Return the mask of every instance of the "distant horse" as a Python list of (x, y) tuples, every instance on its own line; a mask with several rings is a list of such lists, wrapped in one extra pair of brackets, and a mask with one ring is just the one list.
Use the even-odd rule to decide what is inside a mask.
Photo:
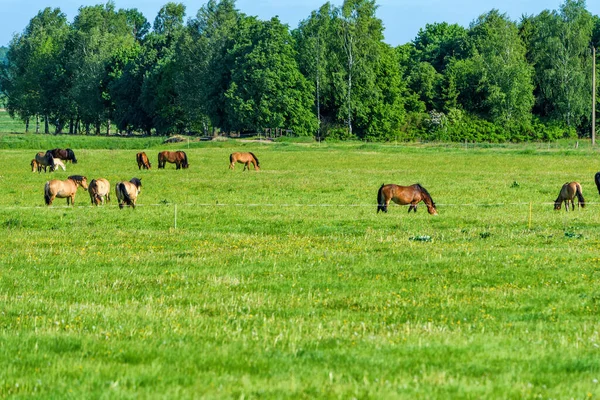
[(70, 161), (74, 164), (76, 164), (77, 160), (74, 153), (70, 148), (64, 149), (58, 148), (54, 148), (56, 149), (49, 150), (47, 151), (51, 153), (52, 154), (54, 158), (58, 158), (65, 161)]
[(401, 186), (393, 184), (384, 185), (383, 183), (378, 191), (377, 200), (378, 201), (377, 212), (381, 211), (386, 213), (390, 201), (394, 201), (396, 204), (403, 205), (411, 204), (407, 210), (417, 212), (417, 204), (422, 201), (426, 204), (429, 213), (433, 215), (437, 215), (436, 206), (430, 195), (426, 189), (418, 183), (410, 186)]
[(32, 159), (30, 163), (32, 170), (32, 172), (40, 171), (41, 167), (37, 162), (36, 159)]
[(187, 156), (185, 152), (181, 151), (172, 152), (170, 151), (163, 151), (158, 154), (158, 169), (165, 168), (166, 161), (167, 162), (176, 164), (176, 170), (181, 168), (185, 169), (189, 167)]
[(600, 172), (597, 172), (595, 175), (595, 182), (599, 193), (600, 195)]
[(50, 152), (38, 152), (35, 157), (35, 161), (37, 162), (38, 166), (38, 172), (41, 172), (42, 167), (46, 173), (46, 168), (49, 167), (51, 171), (54, 171), (55, 167), (55, 165), (54, 158)]
[(46, 182), (44, 190), (44, 197), (46, 205), (51, 205), (55, 198), (67, 198), (67, 205), (74, 205), (74, 200), (78, 185), (85, 189), (88, 189), (87, 178), (84, 176), (74, 175), (69, 177), (65, 180), (53, 180)]
[(243, 171), (250, 168), (251, 163), (256, 171), (260, 170), (258, 158), (251, 152), (235, 152), (230, 154), (230, 163), (229, 168), (234, 170), (236, 162), (243, 163), (244, 167)]
[(106, 202), (110, 202), (110, 185), (109, 181), (103, 178), (93, 179), (90, 183), (88, 189), (92, 205), (96, 205), (103, 204)]
[(56, 158), (54, 158), (54, 162), (55, 164), (53, 168), (52, 167), (52, 171), (56, 171), (59, 167), (62, 168), (63, 171), (66, 171), (66, 168), (64, 164), (60, 159)]
[(119, 202), (119, 206), (122, 210), (125, 204), (134, 208), (135, 208), (136, 199), (140, 192), (142, 184), (140, 179), (134, 177), (129, 181), (124, 181), (117, 183), (115, 189), (117, 198)]
[(143, 166), (144, 169), (150, 169), (151, 165), (147, 156), (145, 152), (138, 152), (136, 156), (138, 167), (140, 170)]
[(565, 210), (569, 212), (569, 201), (571, 205), (571, 210), (575, 210), (574, 199), (576, 196), (578, 200), (578, 207), (585, 208), (585, 202), (584, 198), (582, 194), (582, 190), (581, 185), (577, 182), (566, 182), (562, 187), (556, 200), (555, 199), (554, 208), (556, 210), (560, 210), (563, 201), (565, 204)]

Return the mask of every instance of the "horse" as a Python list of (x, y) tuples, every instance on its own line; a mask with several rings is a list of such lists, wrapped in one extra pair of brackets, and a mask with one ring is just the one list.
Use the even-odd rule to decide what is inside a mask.
[(563, 201), (565, 204), (565, 210), (569, 212), (569, 201), (571, 205), (571, 210), (575, 210), (574, 199), (576, 196), (578, 200), (578, 207), (585, 208), (585, 202), (584, 198), (582, 194), (582, 190), (581, 185), (577, 182), (566, 182), (562, 187), (557, 198), (554, 203), (554, 210), (560, 210)]
[(58, 167), (62, 168), (63, 171), (66, 171), (66, 168), (64, 164), (60, 159), (56, 158), (54, 158), (54, 162), (55, 164), (51, 171), (55, 171), (59, 168)]
[(189, 167), (186, 153), (182, 151), (170, 152), (172, 151), (163, 151), (158, 154), (158, 169), (165, 168), (166, 161), (167, 162), (176, 164), (176, 170), (181, 168), (185, 169)]
[(110, 202), (110, 185), (109, 181), (103, 178), (99, 178), (97, 179), (93, 179), (88, 186), (88, 190), (90, 197), (92, 205), (96, 205), (103, 204), (106, 202)]
[(140, 170), (143, 166), (144, 169), (150, 169), (151, 165), (147, 156), (145, 152), (138, 152), (136, 156), (138, 167)]
[(403, 205), (411, 204), (409, 205), (408, 212), (412, 211), (416, 212), (418, 203), (423, 201), (427, 207), (429, 214), (434, 215), (438, 215), (436, 208), (435, 203), (426, 189), (418, 183), (408, 186), (401, 186), (393, 184), (382, 184), (378, 191), (377, 200), (378, 201), (377, 212), (381, 211), (386, 213), (390, 201), (394, 201), (396, 204)]
[(41, 168), (41, 167), (37, 162), (35, 158), (31, 160), (30, 164), (33, 172), (39, 171)]
[(47, 151), (51, 153), (52, 154), (54, 158), (58, 158), (65, 161), (70, 161), (74, 164), (76, 164), (77, 160), (74, 153), (70, 148), (64, 149), (58, 148), (54, 148), (56, 149), (49, 150)]
[(123, 181), (116, 184), (115, 189), (116, 195), (119, 202), (119, 208), (123, 208), (125, 204), (134, 208), (135, 208), (136, 199), (140, 192), (142, 184), (140, 179), (134, 177), (129, 181)]
[(44, 189), (44, 197), (46, 205), (50, 206), (56, 197), (61, 198), (67, 198), (67, 205), (74, 205), (74, 200), (77, 189), (80, 185), (83, 189), (88, 189), (87, 178), (84, 176), (78, 175), (68, 176), (67, 180), (53, 180), (46, 182)]
[(595, 182), (599, 193), (600, 195), (600, 172), (597, 172), (595, 175)]
[(38, 165), (38, 172), (41, 172), (42, 167), (46, 173), (46, 167), (50, 167), (51, 171), (54, 171), (55, 167), (55, 165), (54, 158), (50, 152), (38, 152), (35, 157), (35, 160)]
[(251, 162), (257, 172), (260, 170), (258, 158), (251, 152), (235, 152), (231, 153), (229, 158), (230, 162), (229, 168), (234, 170), (236, 162), (243, 163), (244, 167), (243, 171), (250, 168)]

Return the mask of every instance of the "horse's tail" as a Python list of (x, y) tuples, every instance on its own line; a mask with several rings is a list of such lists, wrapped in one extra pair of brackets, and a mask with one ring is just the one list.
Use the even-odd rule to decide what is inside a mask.
[(377, 214), (379, 211), (386, 212), (387, 212), (387, 208), (385, 205), (385, 201), (383, 193), (383, 189), (385, 185), (386, 184), (382, 184), (378, 191), (377, 199), (378, 203), (377, 210)]
[[(231, 153), (229, 157), (230, 163), (230, 164), (234, 162), (233, 159), (233, 153)], [(600, 185), (599, 187), (599, 193), (600, 191)], [(596, 175), (600, 174), (600, 171), (599, 173)]]
[(595, 182), (599, 193), (600, 195), (600, 172), (597, 172), (595, 175)]
[(49, 187), (50, 185), (49, 181), (47, 181), (44, 188), (44, 197), (45, 203), (46, 205), (50, 205), (51, 196), (50, 195), (50, 191)]
[(251, 154), (254, 159), (256, 162), (256, 166), (259, 167), (259, 161), (257, 157), (251, 152), (248, 153)]
[(122, 182), (120, 182), (117, 186), (118, 192), (120, 192), (123, 199), (127, 205), (133, 205), (132, 199), (131, 198), (124, 183)]
[(581, 185), (577, 184), (576, 189), (576, 195), (578, 199), (579, 204), (583, 209), (585, 206), (585, 201), (583, 196), (582, 193)]

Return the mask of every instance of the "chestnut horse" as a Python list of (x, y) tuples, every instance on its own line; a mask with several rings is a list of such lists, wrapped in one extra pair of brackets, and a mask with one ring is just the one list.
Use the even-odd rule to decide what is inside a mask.
[(377, 212), (381, 211), (386, 213), (390, 201), (394, 201), (396, 204), (403, 205), (411, 204), (407, 210), (417, 212), (417, 204), (422, 201), (426, 204), (429, 213), (433, 215), (438, 215), (435, 204), (427, 190), (418, 183), (410, 186), (401, 186), (393, 184), (384, 185), (383, 183), (378, 192), (377, 199), (378, 203)]
[(151, 165), (147, 156), (145, 152), (140, 152), (136, 154), (136, 158), (138, 166), (138, 169), (144, 168), (145, 169), (150, 169)]
[(32, 173), (33, 172), (39, 171), (42, 167), (37, 163), (36, 159), (32, 159), (30, 163), (32, 169)]
[(80, 185), (83, 189), (88, 189), (87, 178), (84, 176), (78, 175), (68, 176), (67, 180), (53, 180), (46, 182), (44, 189), (44, 197), (46, 205), (50, 206), (55, 198), (67, 198), (67, 205), (74, 205), (74, 200), (77, 189)]
[(230, 163), (229, 168), (233, 170), (235, 167), (236, 162), (243, 163), (244, 165), (244, 172), (247, 168), (249, 170), (251, 164), (253, 165), (255, 170), (258, 171), (260, 170), (259, 166), (259, 162), (256, 156), (251, 152), (235, 152), (230, 154)]
[(569, 201), (571, 205), (571, 210), (575, 210), (574, 199), (576, 196), (578, 199), (578, 207), (585, 208), (585, 202), (584, 198), (582, 194), (582, 190), (581, 185), (577, 182), (566, 182), (562, 187), (556, 200), (555, 199), (554, 208), (556, 210), (560, 210), (563, 202), (565, 203), (565, 210), (569, 212)]
[(119, 208), (123, 208), (125, 204), (134, 208), (135, 208), (136, 199), (140, 192), (142, 184), (140, 179), (134, 177), (129, 181), (124, 181), (117, 183), (115, 189), (117, 198), (119, 202)]
[(38, 166), (38, 172), (41, 172), (42, 167), (46, 173), (46, 169), (49, 165), (51, 171), (55, 171), (55, 165), (54, 158), (50, 152), (38, 152), (35, 157), (35, 160)]
[(50, 152), (54, 158), (57, 158), (66, 161), (70, 161), (74, 164), (76, 164), (77, 160), (74, 153), (70, 148), (64, 149), (58, 148), (54, 148), (56, 149), (49, 150), (46, 152)]
[(106, 202), (110, 202), (110, 185), (109, 181), (103, 178), (99, 178), (97, 179), (93, 179), (90, 183), (88, 189), (92, 205), (96, 205), (103, 204)]
[(189, 167), (186, 153), (182, 151), (170, 152), (172, 151), (163, 151), (158, 154), (158, 169), (165, 168), (166, 161), (167, 162), (176, 164), (176, 170), (181, 168), (185, 169)]

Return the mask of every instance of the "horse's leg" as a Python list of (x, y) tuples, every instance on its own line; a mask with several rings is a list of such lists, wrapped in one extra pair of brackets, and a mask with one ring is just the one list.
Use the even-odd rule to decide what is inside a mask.
[(243, 170), (244, 172), (247, 168), (249, 171), (249, 164), (251, 163), (247, 162), (244, 164), (244, 168)]

